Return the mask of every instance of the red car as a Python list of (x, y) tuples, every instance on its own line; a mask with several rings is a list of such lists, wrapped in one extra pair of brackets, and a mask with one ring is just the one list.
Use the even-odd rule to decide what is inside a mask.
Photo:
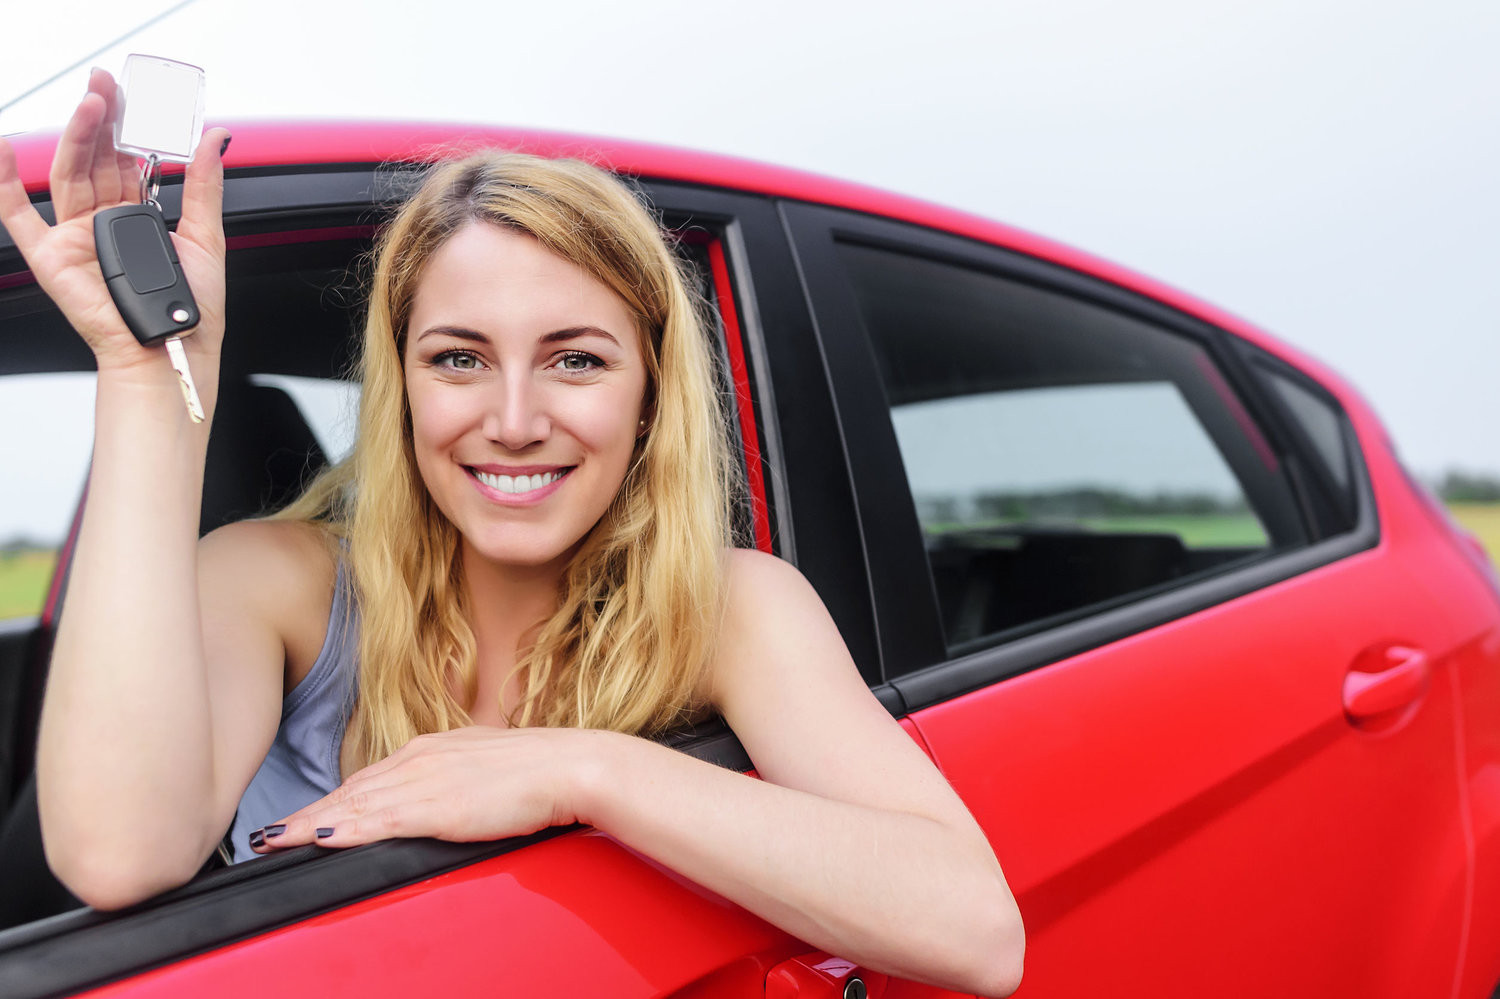
[[(954, 784), (987, 832), (1017, 894), (1029, 935), (1024, 995), (1497, 996), (1500, 983), (1500, 594), (1492, 567), (1403, 470), (1371, 409), (1334, 373), (1232, 317), (1132, 273), (998, 223), (871, 190), (767, 166), (620, 142), (451, 125), (238, 125), (225, 187), (231, 311), (201, 529), (273, 507), (348, 444), (339, 427), (355, 388), (342, 380), (358, 310), (359, 262), (382, 215), (432, 153), (492, 145), (589, 158), (637, 180), (696, 267), (720, 318), (722, 377), (747, 475), (740, 528), (749, 543), (793, 561), (816, 585), (873, 690)], [(45, 442), (45, 459), (17, 458), (0, 499), (0, 547), (42, 507), (56, 520), (60, 552), (44, 606), (0, 624), (0, 732), (1, 996), (277, 995), (932, 996), (942, 993), (833, 960), (597, 832), (576, 828), (486, 845), (397, 840), (342, 852), (312, 847), (208, 871), (184, 888), (117, 914), (78, 909), (48, 875), (38, 848), (31, 755), (50, 639), (68, 579), (67, 517), (87, 469), (86, 421), (74, 454), (58, 428), (89, 405), (91, 356), (31, 281), (11, 243), (0, 235), (0, 441)], [(711, 724), (678, 739), (681, 750), (741, 768), (749, 763), (727, 727)], [(26, 183), (44, 205), (51, 138), (18, 143)], [(69, 495), (35, 500), (30, 485), (48, 469)], [(170, 219), (180, 190), (169, 176), (162, 198)]]

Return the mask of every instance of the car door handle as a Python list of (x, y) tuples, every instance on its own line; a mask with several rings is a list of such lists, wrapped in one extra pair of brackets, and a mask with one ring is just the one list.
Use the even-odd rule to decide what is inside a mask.
[[(1354, 669), (1346, 675), (1343, 686), (1343, 706), (1349, 717), (1356, 721), (1368, 719), (1412, 704), (1422, 696), (1428, 685), (1430, 674), (1429, 658), (1424, 651), (1404, 646), (1388, 646), (1380, 655), (1388, 665), (1383, 669), (1374, 670)], [(1361, 656), (1357, 665), (1373, 665), (1371, 657)]]
[(768, 972), (765, 984), (765, 999), (882, 999), (888, 980), (886, 975), (869, 972), (848, 961), (819, 952), (799, 956), (783, 961)]

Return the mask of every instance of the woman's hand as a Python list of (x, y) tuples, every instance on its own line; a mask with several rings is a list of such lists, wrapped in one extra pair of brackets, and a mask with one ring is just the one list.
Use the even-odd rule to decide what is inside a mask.
[[(60, 137), (50, 172), (50, 187), (57, 223), (49, 226), (31, 204), (19, 175), (13, 149), (0, 138), (0, 218), (38, 282), (96, 354), (101, 370), (149, 365), (153, 372), (162, 367), (159, 353), (140, 346), (120, 316), (105, 285), (94, 248), (93, 217), (98, 211), (139, 201), (139, 171), (134, 158), (114, 150), (111, 125), (117, 113), (115, 80), (106, 71), (94, 70), (87, 92)], [(182, 217), (172, 242), (203, 317), (196, 333), (185, 341), (191, 351), (219, 355), (224, 323), (224, 240), (222, 228), (222, 151), (230, 135), (222, 128), (207, 131), (184, 178)]]
[(590, 760), (610, 751), (611, 742), (631, 738), (608, 732), (571, 729), (469, 727), (416, 738), (391, 756), (356, 773), (329, 795), (251, 836), (251, 846), (259, 852), (313, 843), (341, 848), (394, 837), (432, 837), (461, 842), (491, 840), (529, 834), (550, 826), (571, 824), (579, 820), (574, 792)]

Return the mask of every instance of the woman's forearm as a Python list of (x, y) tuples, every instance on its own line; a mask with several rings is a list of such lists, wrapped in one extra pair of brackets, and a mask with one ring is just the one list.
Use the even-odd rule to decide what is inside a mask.
[(587, 754), (578, 805), (580, 818), (820, 948), (876, 970), (988, 995), (1008, 995), (1019, 983), (1024, 937), (1016, 907), (993, 855), (977, 828), (954, 828), (933, 818), (838, 801), (764, 782), (705, 763), (642, 739), (598, 733), (613, 743), (603, 752)]
[[(95, 446), (88, 494), (48, 680), (38, 748), (38, 795), (48, 857), (69, 884), (96, 891), (102, 905), (116, 901), (115, 873), (137, 872), (145, 883), (182, 881), (201, 861), (210, 822), (193, 820), (212, 799), (214, 766), (196, 574), (197, 531), (208, 423), (192, 424), (165, 355), (160, 371), (102, 372), (98, 383)], [(201, 389), (213, 385), (217, 374), (200, 358), (196, 375)]]

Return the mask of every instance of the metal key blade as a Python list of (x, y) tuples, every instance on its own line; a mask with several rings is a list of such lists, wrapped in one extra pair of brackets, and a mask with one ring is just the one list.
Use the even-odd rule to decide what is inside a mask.
[(163, 342), (172, 365), (178, 375), (181, 389), (190, 417), (194, 423), (204, 422), (205, 414), (191, 372), (180, 336), (170, 336)]

